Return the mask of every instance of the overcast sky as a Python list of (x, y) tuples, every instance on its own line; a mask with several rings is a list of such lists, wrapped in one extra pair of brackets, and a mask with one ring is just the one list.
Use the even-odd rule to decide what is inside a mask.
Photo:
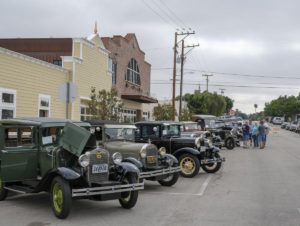
[[(187, 45), (200, 44), (200, 47), (193, 49), (187, 56), (184, 68), (184, 93), (192, 92), (200, 86), (201, 90), (205, 90), (205, 79), (202, 75), (204, 71), (213, 72), (214, 76), (210, 78), (209, 91), (215, 91), (220, 93), (220, 88), (226, 89), (224, 94), (236, 100), (234, 107), (248, 113), (254, 113), (254, 103), (258, 104), (258, 111), (263, 110), (264, 103), (281, 95), (297, 95), (300, 91), (300, 25), (299, 1), (254, 0), (250, 1), (232, 0), (221, 1), (215, 0), (204, 1), (200, 0), (87, 0), (84, 1), (62, 0), (42, 1), (38, 0), (0, 0), (0, 38), (53, 37), (86, 37), (93, 32), (94, 21), (98, 21), (99, 36), (125, 35), (129, 33), (135, 33), (141, 49), (146, 53), (146, 59), (152, 66), (152, 77), (151, 92), (159, 99), (170, 99), (172, 92), (170, 81), (172, 74), (173, 55), (172, 48), (176, 29), (190, 28), (196, 32), (185, 40)], [(275, 77), (289, 77), (287, 78), (273, 78)]]

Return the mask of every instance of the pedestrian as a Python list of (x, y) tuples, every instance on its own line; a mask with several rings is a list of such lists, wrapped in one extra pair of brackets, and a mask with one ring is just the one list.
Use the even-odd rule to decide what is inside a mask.
[(260, 121), (260, 125), (258, 127), (258, 141), (260, 149), (263, 149), (265, 147), (266, 135), (266, 130), (264, 125), (264, 121)]
[(265, 132), (265, 137), (264, 148), (266, 145), (267, 137), (269, 133), (270, 129), (270, 127), (268, 123), (268, 118), (266, 118), (264, 122)]
[(254, 148), (258, 147), (258, 123), (257, 125), (256, 121), (252, 127), (251, 134), (252, 134), (253, 146)]
[(249, 121), (249, 137), (250, 147), (251, 147), (253, 142), (252, 141), (252, 130), (253, 126), (252, 121)]
[(247, 121), (244, 121), (246, 122), (242, 125), (243, 139), (243, 148), (248, 148), (249, 136), (250, 132), (250, 128)]

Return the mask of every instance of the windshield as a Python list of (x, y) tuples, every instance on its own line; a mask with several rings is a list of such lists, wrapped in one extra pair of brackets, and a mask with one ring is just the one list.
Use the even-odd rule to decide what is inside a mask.
[(45, 145), (54, 144), (58, 144), (59, 137), (60, 137), (62, 133), (63, 127), (46, 127), (48, 128), (43, 128), (42, 133), (42, 144)]
[(180, 136), (180, 125), (165, 125), (163, 126), (162, 135), (165, 136)]
[(198, 129), (198, 124), (196, 123), (187, 123), (185, 124), (184, 125), (184, 129), (185, 127), (184, 131), (189, 131), (198, 130), (199, 128)]
[(106, 128), (105, 131), (106, 140), (127, 140), (134, 141), (135, 137), (135, 129), (133, 128)]

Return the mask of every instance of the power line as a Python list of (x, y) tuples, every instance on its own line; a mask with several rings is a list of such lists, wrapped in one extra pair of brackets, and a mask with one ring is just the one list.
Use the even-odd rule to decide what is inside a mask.
[[(275, 76), (259, 75), (247, 74), (235, 73), (219, 72), (213, 71), (209, 71), (194, 69), (185, 69), (191, 71), (203, 73), (211, 73), (217, 75), (230, 75), (234, 76), (251, 77), (267, 78), (284, 79), (295, 79), (300, 80), (300, 76), (299, 75), (295, 75), (298, 77), (284, 76)], [(170, 70), (173, 68), (152, 68), (152, 70)]]
[(181, 21), (181, 18), (176, 15), (168, 6), (166, 3), (161, 0), (159, 0), (165, 7), (174, 17), (175, 18), (176, 18), (179, 23), (182, 23), (180, 24), (184, 26), (182, 27), (187, 27), (185, 23), (184, 23), (182, 19)]
[[(240, 85), (232, 85), (214, 84), (210, 84), (210, 86), (219, 87), (223, 87), (240, 88), (256, 88), (273, 89), (281, 89), (294, 90), (298, 90), (300, 89), (296, 87), (292, 87), (268, 86), (258, 86)], [(158, 85), (158, 84), (162, 85), (171, 84), (173, 83), (167, 82), (152, 82), (151, 84)], [(197, 86), (199, 84), (191, 83), (182, 83), (185, 85)], [(175, 84), (179, 84), (181, 83), (177, 83)]]

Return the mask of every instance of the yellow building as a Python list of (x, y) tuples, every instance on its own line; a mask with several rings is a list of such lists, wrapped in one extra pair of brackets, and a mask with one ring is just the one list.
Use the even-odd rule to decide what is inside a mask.
[[(15, 117), (44, 117), (69, 118), (75, 120), (80, 120), (89, 119), (90, 115), (87, 107), (92, 85), (98, 90), (104, 89), (110, 90), (112, 86), (111, 66), (108, 54), (96, 30), (95, 33), (88, 38), (58, 39), (0, 39), (0, 95), (2, 99), (0, 102), (0, 119)], [(68, 108), (64, 101), (66, 94), (63, 87), (67, 87), (65, 83), (69, 83), (71, 88), (70, 96), (71, 102)]]

